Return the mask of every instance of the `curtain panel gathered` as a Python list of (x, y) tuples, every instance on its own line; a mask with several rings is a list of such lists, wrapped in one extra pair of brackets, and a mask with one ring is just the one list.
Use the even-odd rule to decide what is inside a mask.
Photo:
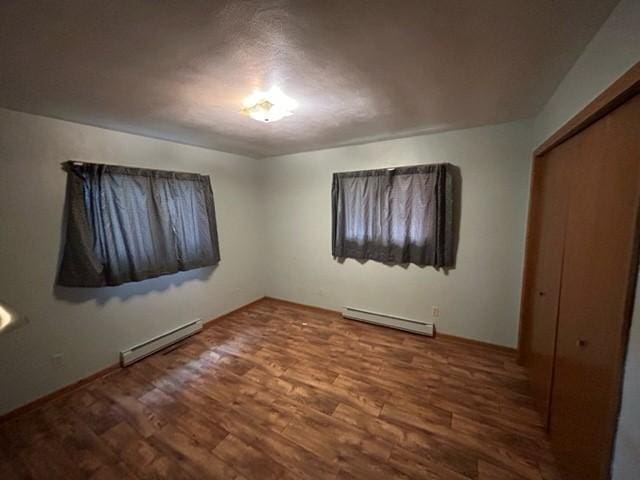
[(412, 263), (423, 266), (430, 265), (440, 268), (454, 265), (452, 166), (447, 163), (341, 173), (334, 173), (332, 188), (332, 253), (335, 258), (369, 259), (392, 264)]
[(216, 264), (220, 261), (213, 194), (208, 176), (110, 165), (67, 162), (64, 166), (67, 173), (66, 220), (66, 238), (57, 283), (64, 286), (91, 287), (111, 286)]

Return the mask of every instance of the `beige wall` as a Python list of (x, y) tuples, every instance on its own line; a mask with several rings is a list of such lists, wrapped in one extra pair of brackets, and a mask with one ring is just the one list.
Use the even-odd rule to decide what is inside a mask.
[[(417, 319), (434, 320), (439, 331), (508, 346), (516, 346), (524, 232), (530, 161), (530, 124), (526, 122), (513, 123), (270, 158), (264, 161), (264, 179), (267, 265), (266, 293), (271, 296), (334, 309), (349, 305)], [(331, 181), (333, 172), (439, 162), (449, 162), (461, 168), (462, 190), (460, 237), (456, 268), (446, 273), (430, 268), (391, 266), (372, 261), (363, 264), (353, 259), (340, 263), (331, 257)], [(431, 312), (434, 305), (440, 306), (440, 317), (432, 319)]]
[[(636, 63), (640, 60), (640, 0), (622, 0), (589, 44), (583, 53), (561, 83), (534, 123), (535, 145), (540, 143)], [(622, 405), (618, 428), (612, 471), (614, 480), (634, 480), (638, 478), (640, 470), (640, 301), (637, 293), (625, 368)]]
[[(0, 336), (0, 414), (117, 362), (120, 350), (198, 317), (209, 319), (262, 296), (260, 253), (255, 247), (261, 230), (257, 161), (243, 157), (0, 109), (0, 266), (0, 298), (27, 315), (32, 321), (24, 327)], [(69, 159), (195, 172), (210, 174), (215, 197), (222, 261), (216, 269), (201, 269), (122, 286), (100, 289), (66, 289), (54, 287), (61, 237), (61, 225), (66, 177), (59, 164)], [(51, 360), (51, 355), (63, 353), (62, 365), (56, 367)]]

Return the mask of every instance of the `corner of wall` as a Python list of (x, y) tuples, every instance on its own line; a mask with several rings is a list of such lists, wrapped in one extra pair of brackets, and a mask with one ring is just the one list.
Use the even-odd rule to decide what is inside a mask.
[(640, 0), (621, 0), (579, 57), (535, 119), (534, 126), (534, 148), (539, 145), (636, 63), (640, 60)]

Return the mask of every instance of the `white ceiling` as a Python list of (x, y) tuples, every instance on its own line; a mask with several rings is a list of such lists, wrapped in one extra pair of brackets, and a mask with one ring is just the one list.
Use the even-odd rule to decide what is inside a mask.
[[(528, 117), (536, 114), (615, 5), (617, 0), (270, 0), (229, 1), (109, 0), (3, 0), (0, 4), (0, 106), (128, 132), (260, 157), (414, 134), (502, 122)], [(276, 123), (261, 124), (240, 114), (241, 100), (256, 88), (268, 88), (275, 84), (301, 104), (295, 114)]]

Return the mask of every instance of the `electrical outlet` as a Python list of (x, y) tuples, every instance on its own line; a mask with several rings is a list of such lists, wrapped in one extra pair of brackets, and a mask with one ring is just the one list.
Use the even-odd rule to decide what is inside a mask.
[(439, 317), (440, 311), (439, 307), (437, 306), (432, 306), (432, 316), (435, 317)]
[(63, 366), (63, 362), (64, 356), (62, 353), (56, 353), (51, 355), (50, 359), (52, 364), (55, 368), (60, 368)]

